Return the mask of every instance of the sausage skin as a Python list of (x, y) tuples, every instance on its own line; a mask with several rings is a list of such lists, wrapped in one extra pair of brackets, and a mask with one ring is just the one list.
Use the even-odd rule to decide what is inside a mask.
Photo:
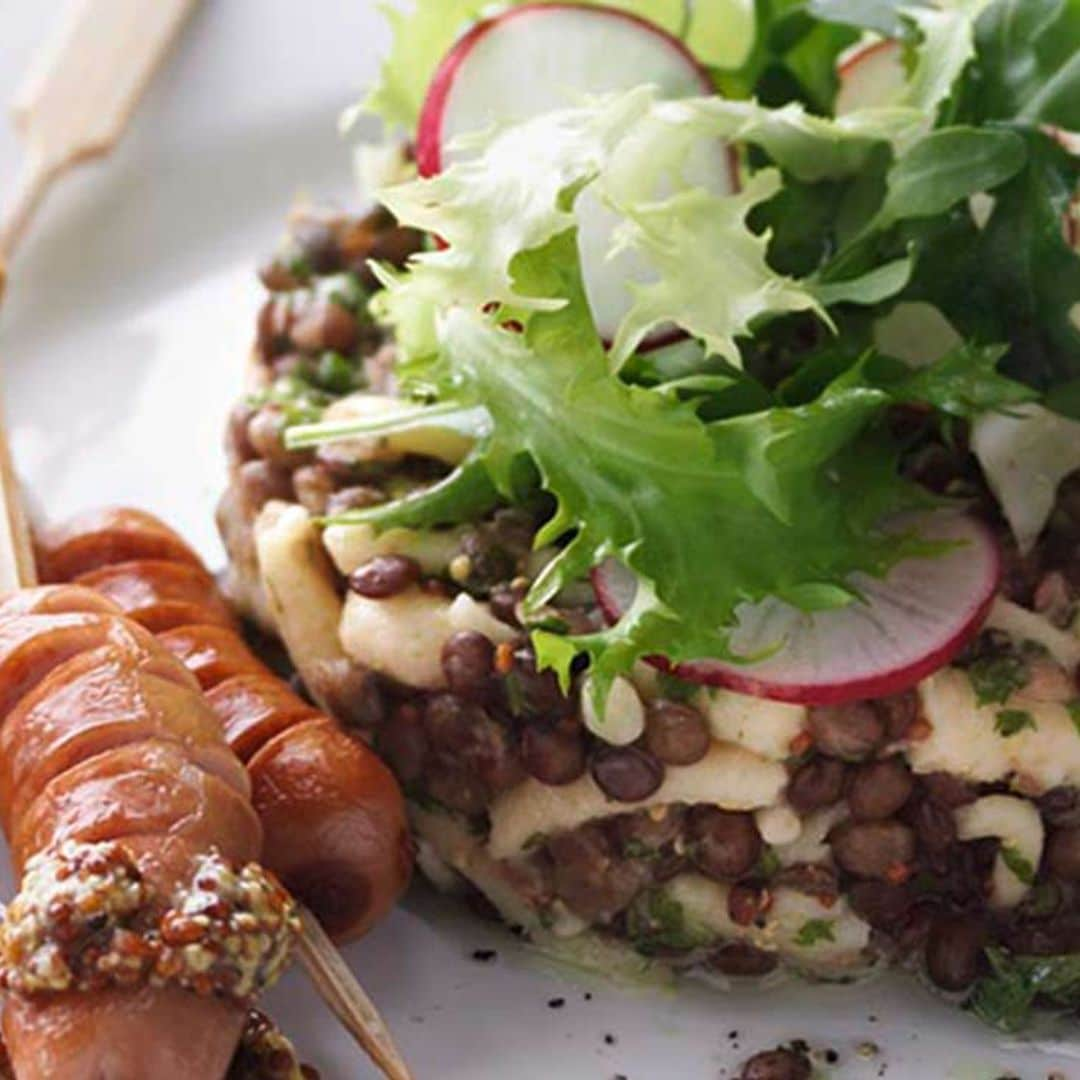
[(249, 767), (254, 805), (263, 822), (265, 841), (262, 861), (318, 916), (334, 940), (347, 941), (361, 936), (390, 909), (410, 881), (412, 856), (403, 797), (392, 774), (362, 740), (341, 729), (270, 672), (245, 644), (212, 578), (187, 544), (164, 523), (143, 511), (115, 508), (99, 510), (43, 533), (39, 540), (42, 565), (54, 578), (99, 590), (148, 631), (196, 677), (224, 728), (231, 749)]
[[(167, 897), (189, 882), (199, 857), (215, 849), (242, 863), (257, 858), (262, 842), (261, 824), (251, 805), (248, 776), (227, 746), (191, 674), (151, 636), (84, 589), (27, 590), (0, 605), (0, 813), (18, 875), (32, 855), (67, 841), (123, 841), (150, 888)], [(4, 1039), (18, 1080), (128, 1080), (151, 1076), (158, 1080), (220, 1079), (227, 1071), (245, 1019), (240, 1005), (216, 998), (201, 998), (178, 987), (142, 987), (8, 997), (3, 1016)]]

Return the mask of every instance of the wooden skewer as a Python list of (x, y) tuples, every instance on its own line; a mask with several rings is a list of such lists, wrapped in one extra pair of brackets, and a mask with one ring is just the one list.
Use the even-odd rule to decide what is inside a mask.
[[(142, 94), (198, 0), (77, 0), (53, 46), (40, 57), (33, 73), (16, 96), (12, 113), (26, 143), (27, 158), (10, 202), (0, 217), (0, 299), (6, 283), (7, 264), (51, 184), (72, 165), (108, 153), (119, 141)], [(312, 913), (301, 905), (303, 930), (297, 954), (313, 985), (339, 1021), (389, 1080), (412, 1080), (412, 1075), (383, 1020)], [(33, 545), (5, 430), (0, 420), (0, 596), (37, 583)]]

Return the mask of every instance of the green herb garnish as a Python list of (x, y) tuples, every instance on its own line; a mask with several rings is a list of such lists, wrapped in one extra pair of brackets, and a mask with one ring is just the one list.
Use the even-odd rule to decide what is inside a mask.
[(801, 947), (812, 947), (821, 942), (835, 942), (835, 936), (834, 921), (826, 919), (810, 919), (801, 926), (794, 939), (795, 944)]
[(670, 951), (687, 952), (710, 944), (715, 936), (705, 928), (691, 925), (681, 904), (662, 889), (655, 889), (639, 897), (627, 912), (627, 929), (635, 948), (645, 956)]
[(765, 845), (763, 848), (753, 875), (767, 879), (775, 875), (781, 868), (780, 859), (772, 845)]
[(1025, 710), (1017, 709), (1006, 709), (997, 711), (994, 723), (995, 731), (1003, 737), (1011, 737), (1016, 735), (1024, 729), (1037, 729), (1037, 723), (1031, 713)]
[(977, 983), (969, 1000), (970, 1009), (988, 1024), (1010, 1033), (1019, 1032), (1029, 1024), (1034, 1005), (1041, 1000), (1051, 1006), (1072, 1011), (1080, 1006), (1080, 954), (1073, 954), (1043, 957), (1015, 955), (1003, 949), (991, 948), (986, 951), (993, 971)]
[(1024, 884), (1030, 886), (1035, 884), (1036, 872), (1032, 863), (1019, 852), (1014, 846), (1006, 844), (1001, 847), (1000, 852), (1003, 861), (1016, 878)]
[(1080, 700), (1076, 700), (1071, 702), (1066, 706), (1077, 733), (1080, 734)]
[(1011, 652), (977, 658), (966, 670), (980, 706), (1005, 703), (1012, 695), (1025, 687), (1030, 679), (1029, 669), (1023, 658)]

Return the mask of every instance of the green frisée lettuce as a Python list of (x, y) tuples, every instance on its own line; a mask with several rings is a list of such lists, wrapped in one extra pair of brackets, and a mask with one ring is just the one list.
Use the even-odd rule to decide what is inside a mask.
[(436, 349), (428, 360), (415, 359), (407, 373), (466, 410), (486, 410), (467, 469), (456, 473), (422, 505), (410, 499), (356, 517), (382, 526), (446, 524), (462, 510), (448, 495), (473, 498), (476, 463), (482, 463), (497, 493), (512, 501), (521, 493), (521, 461), (532, 462), (539, 485), (554, 497), (557, 509), (537, 538), (537, 545), (562, 544), (525, 599), (526, 614), (535, 612), (606, 559), (614, 556), (635, 572), (640, 585), (633, 608), (612, 629), (577, 637), (536, 631), (537, 656), (567, 680), (575, 657), (590, 657), (593, 690), (601, 699), (614, 678), (641, 658), (661, 651), (675, 660), (728, 655), (730, 628), (739, 603), (774, 595), (811, 609), (851, 600), (846, 581), (855, 570), (881, 574), (903, 557), (934, 553), (913, 536), (888, 536), (877, 528), (883, 516), (927, 503), (927, 495), (898, 477), (896, 449), (880, 421), (892, 402), (920, 402), (966, 415), (971, 405), (999, 407), (1028, 398), (1028, 392), (993, 373), (998, 352), (960, 350), (920, 373), (870, 353), (842, 370), (799, 405), (771, 406), (716, 422), (703, 419), (694, 401), (627, 383), (614, 375), (584, 298), (572, 229), (514, 260), (514, 285), (535, 300), (561, 299), (561, 305), (536, 304), (519, 331), (473, 305), (443, 307), (435, 316)]
[[(493, 303), (528, 310), (557, 308), (562, 300), (538, 300), (513, 282), (512, 264), (516, 254), (537, 248), (576, 223), (577, 200), (587, 187), (618, 219), (610, 255), (631, 248), (653, 276), (634, 284), (635, 302), (616, 336), (613, 363), (618, 368), (656, 325), (674, 321), (732, 363), (740, 362), (735, 338), (748, 335), (756, 320), (795, 311), (825, 313), (811, 287), (773, 271), (766, 260), (769, 234), (755, 234), (746, 226), (746, 214), (781, 191), (781, 173), (761, 169), (735, 195), (716, 195), (679, 179), (694, 147), (714, 139), (736, 139), (762, 147), (781, 167), (804, 179), (857, 175), (875, 146), (903, 145), (921, 120), (913, 110), (873, 110), (834, 121), (812, 116), (796, 104), (772, 111), (751, 103), (708, 98), (663, 102), (649, 86), (542, 115), (506, 129), (470, 137), (466, 144), (476, 155), (433, 177), (402, 184), (381, 193), (385, 204), (400, 221), (439, 236), (446, 247), (415, 256), (406, 274), (377, 269), (386, 291), (377, 301), (377, 313), (399, 330), (399, 343), (413, 356), (434, 348), (434, 312), (456, 303), (478, 307)], [(676, 194), (662, 196), (674, 177)], [(850, 290), (846, 299), (858, 300), (858, 290)]]
[[(727, 94), (663, 101), (651, 86), (589, 100), (461, 140), (455, 162), (437, 176), (398, 184), (380, 195), (396, 219), (440, 239), (402, 268), (373, 267), (382, 286), (372, 310), (397, 336), (404, 423), (450, 423), (474, 440), (468, 460), (426, 491), (340, 519), (419, 529), (470, 520), (494, 506), (546, 493), (555, 509), (536, 542), (557, 549), (524, 602), (533, 615), (608, 559), (619, 560), (638, 580), (634, 602), (614, 627), (581, 636), (534, 630), (538, 658), (566, 680), (584, 655), (598, 706), (612, 680), (646, 656), (731, 659), (730, 637), (738, 606), (776, 596), (808, 611), (849, 603), (853, 573), (885, 574), (901, 558), (934, 556), (939, 549), (880, 526), (892, 514), (928, 505), (932, 497), (901, 477), (900, 451), (887, 420), (893, 406), (912, 405), (938, 430), (1039, 400), (1078, 402), (1080, 378), (1080, 260), (1062, 229), (1062, 216), (1080, 181), (1080, 161), (1038, 124), (1070, 116), (1080, 35), (1080, 0), (940, 0), (755, 0), (755, 34), (739, 68), (714, 75)], [(430, 73), (481, 4), (417, 0), (394, 16), (395, 45), (371, 104), (392, 124), (414, 125)], [(832, 117), (837, 57), (867, 29), (901, 41), (909, 77), (894, 102)], [(609, 343), (602, 340), (589, 307), (577, 231), (598, 203), (612, 222), (608, 258), (630, 254), (627, 308)], [(874, 348), (874, 326), (902, 302), (930, 303), (961, 334), (961, 343), (916, 370)], [(735, 191), (700, 183), (701, 150), (719, 142), (739, 148), (742, 180)], [(297, 447), (364, 433), (361, 421), (295, 427), (286, 440)], [(643, 0), (621, 5), (696, 40), (672, 4)], [(641, 351), (652, 333), (673, 326), (688, 336), (684, 347), (663, 353)]]
[(956, 82), (968, 64), (975, 56), (975, 22), (994, 0), (951, 0), (940, 6), (906, 6), (901, 9), (902, 17), (915, 25), (921, 40), (915, 49), (915, 60), (902, 101), (931, 114), (949, 97)]
[(761, 316), (812, 310), (824, 317), (824, 310), (810, 290), (770, 269), (766, 259), (768, 237), (753, 235), (744, 223), (751, 208), (778, 193), (781, 183), (779, 172), (768, 170), (757, 173), (737, 196), (717, 197), (699, 189), (688, 190), (665, 201), (628, 207), (627, 215), (617, 235), (615, 251), (633, 250), (656, 275), (656, 281), (635, 286), (633, 303), (621, 325), (612, 348), (612, 361), (617, 367), (630, 358), (653, 329), (674, 322), (705, 344), (706, 349), (736, 364), (741, 360), (735, 337), (749, 335), (752, 322)]

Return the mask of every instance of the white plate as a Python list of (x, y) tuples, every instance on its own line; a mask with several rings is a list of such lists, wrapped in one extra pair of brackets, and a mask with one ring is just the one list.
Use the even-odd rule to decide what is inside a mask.
[[(118, 155), (62, 187), (29, 237), (0, 320), (0, 354), (16, 455), (40, 512), (52, 518), (104, 502), (134, 502), (167, 516), (217, 562), (221, 556), (210, 515), (224, 475), (219, 433), (238, 386), (259, 293), (251, 266), (272, 244), (291, 198), (301, 190), (348, 195), (349, 161), (335, 134), (336, 114), (370, 79), (385, 34), (371, 2), (360, 0), (230, 0), (204, 6)], [(542, 965), (500, 930), (483, 926), (448, 903), (421, 892), (367, 940), (348, 950), (348, 959), (383, 1008), (420, 1080), (612, 1080), (706, 1080), (733, 1075), (749, 1052), (798, 1036), (840, 1055), (834, 1078), (990, 1078), (1006, 1074), (1041, 1080), (1056, 1069), (1065, 1077), (1080, 1077), (1080, 1058), (1007, 1048), (978, 1024), (941, 1006), (911, 981), (894, 977), (847, 989), (790, 985), (775, 991), (728, 995), (690, 986), (677, 995), (586, 984)], [(272, 995), (269, 1006), (327, 1080), (374, 1075), (295, 973)], [(0, 99), (8, 97), (32, 47), (54, 18), (53, 7), (30, 0), (5, 0), (0, 16)], [(0, 177), (11, 177), (16, 143), (7, 131), (0, 140)], [(495, 948), (499, 957), (486, 965), (470, 959), (477, 948)], [(881, 1052), (864, 1058), (857, 1047), (875, 1043)]]

